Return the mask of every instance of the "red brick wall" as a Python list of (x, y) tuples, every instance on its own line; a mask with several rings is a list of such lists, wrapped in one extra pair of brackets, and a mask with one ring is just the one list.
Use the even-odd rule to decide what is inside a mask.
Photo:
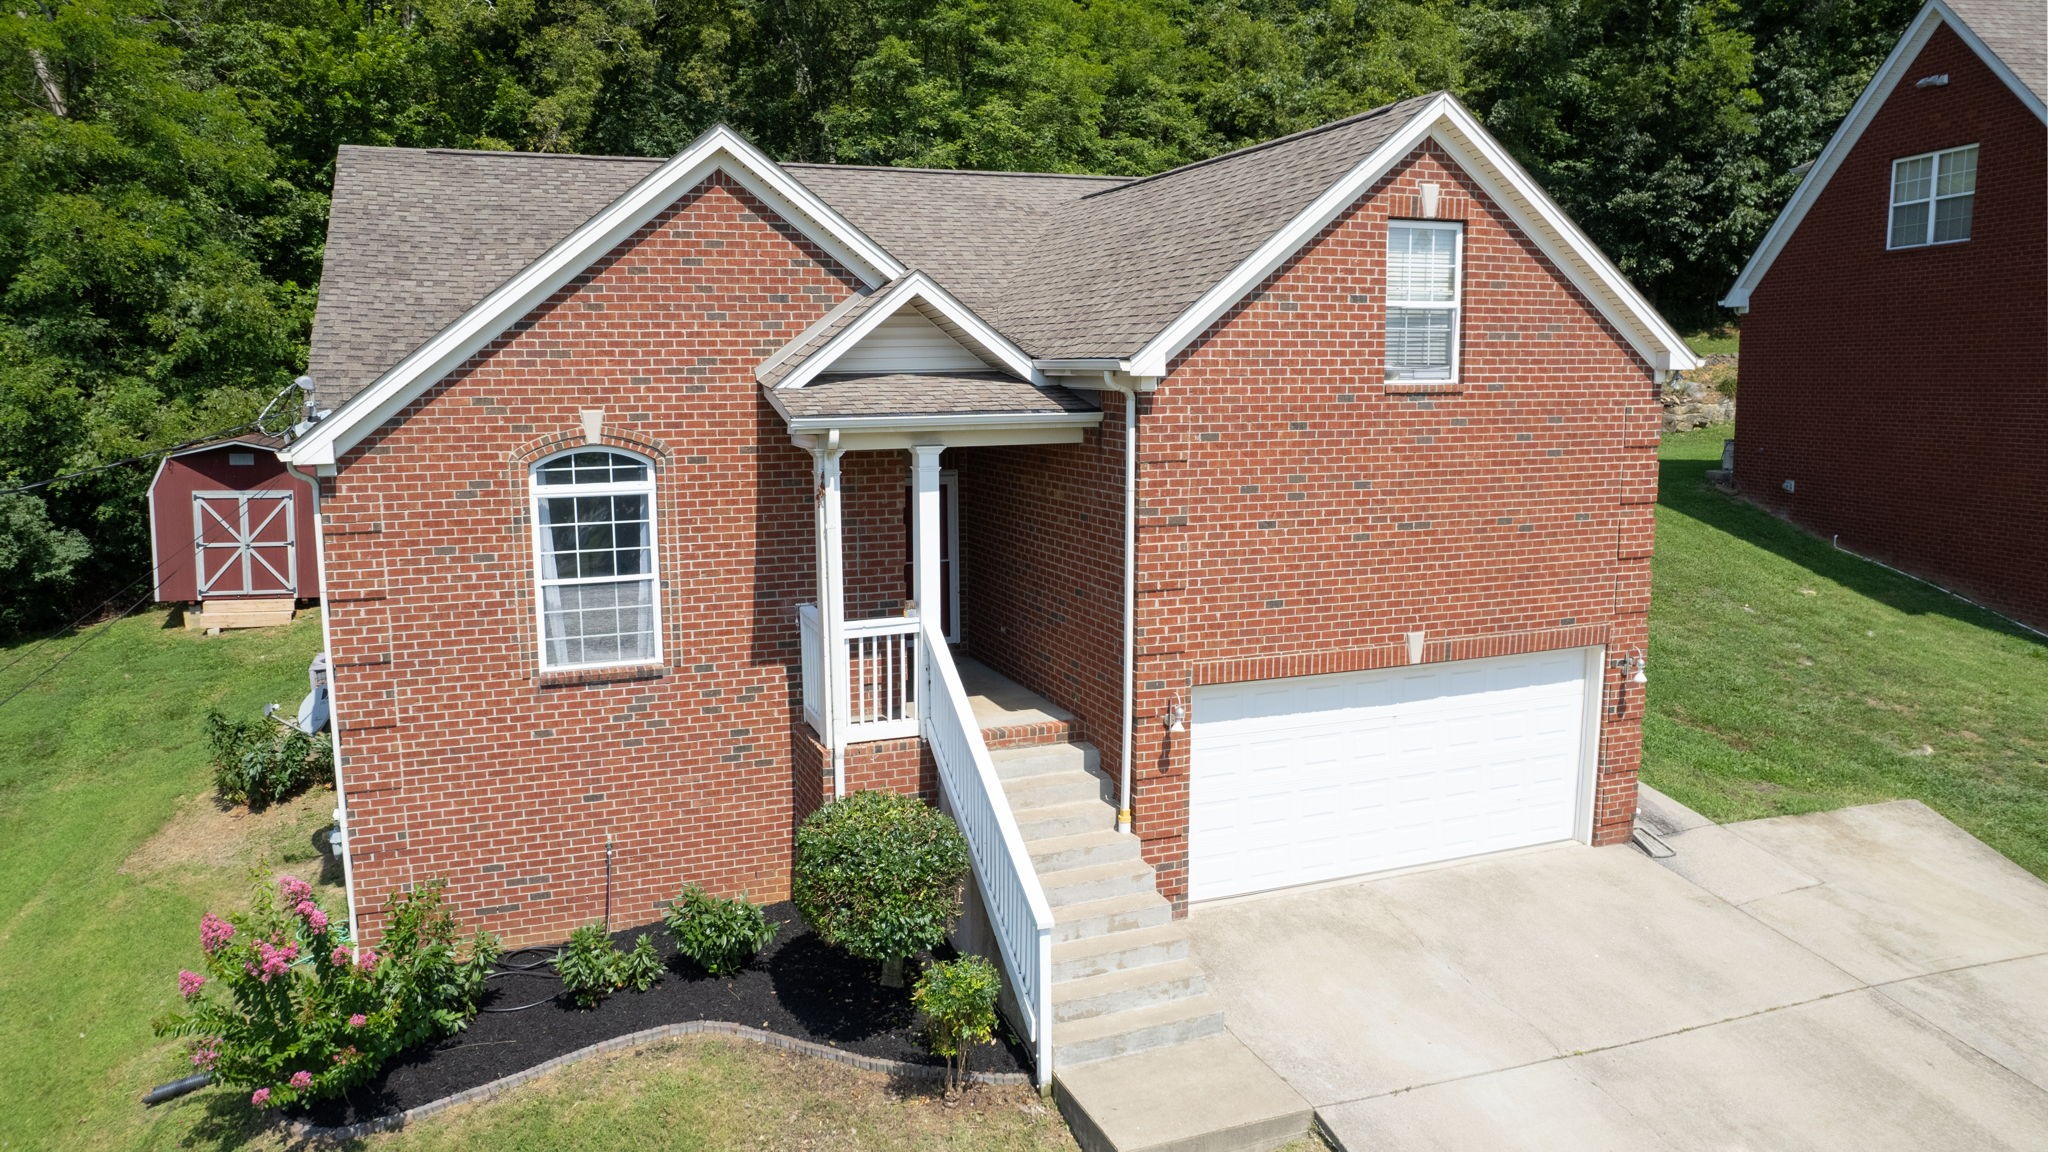
[[(1432, 144), (1402, 164), (1186, 352), (1142, 412), (1136, 825), (1168, 896), (1185, 901), (1188, 740), (1168, 735), (1159, 717), (1197, 683), (1366, 668), (1406, 661), (1405, 633), (1425, 631), (1431, 660), (1603, 642), (1619, 653), (1645, 647), (1659, 405), (1652, 375), (1590, 306)], [(1411, 392), (1385, 384), (1382, 363), (1385, 226), (1389, 216), (1411, 215), (1424, 180), (1444, 187), (1440, 216), (1467, 221), (1460, 386)], [(1614, 715), (1610, 670), (1596, 805), (1596, 842), (1626, 839), (1633, 813), (1640, 744), (1640, 693)]]
[(1123, 498), (1123, 428), (1119, 399), (1111, 394), (1101, 397), (1105, 421), (1080, 444), (958, 450), (947, 455), (959, 475), (965, 641), (974, 657), (1076, 714), (1083, 737), (1101, 749), (1103, 766), (1113, 772), (1120, 756)]
[[(511, 943), (556, 939), (604, 913), (609, 836), (613, 923), (645, 924), (685, 881), (769, 900), (786, 895), (790, 828), (819, 794), (819, 767), (792, 745), (799, 714), (795, 606), (814, 597), (810, 462), (758, 394), (753, 365), (854, 289), (852, 276), (720, 176), (689, 195), (349, 455), (325, 494), (335, 686), (360, 907), (372, 935), (387, 894), (429, 876), (448, 877), (464, 924), (492, 929)], [(551, 448), (581, 443), (579, 409), (603, 407), (608, 439), (656, 458), (665, 664), (652, 679), (576, 683), (537, 674), (527, 466)]]
[[(1742, 329), (1737, 479), (1742, 492), (1821, 535), (1947, 586), (2041, 628), (2048, 623), (2048, 347), (2048, 130), (1954, 33), (1942, 26), (1873, 119), (1754, 292)], [(1965, 243), (1887, 251), (1890, 165), (1897, 158), (1973, 143), (1980, 147), (1971, 239)], [(1919, 77), (1946, 72), (1946, 87), (1915, 88)]]

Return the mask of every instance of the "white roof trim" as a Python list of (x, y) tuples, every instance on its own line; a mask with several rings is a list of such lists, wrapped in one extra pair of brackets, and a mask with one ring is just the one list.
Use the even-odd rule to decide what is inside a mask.
[[(870, 307), (774, 385), (776, 389), (799, 389), (820, 375), (889, 317), (912, 305), (920, 305), (956, 325), (982, 355), (1022, 379), (1043, 383), (1043, 378), (1028, 355), (923, 272), (915, 270), (898, 283), (890, 285)], [(756, 371), (763, 374), (781, 356), (780, 352)], [(797, 341), (809, 339), (809, 331)]]
[(1815, 160), (1721, 303), (1726, 307), (1746, 309), (1753, 292), (1882, 106), (1901, 84), (1938, 26), (1946, 22), (2037, 117), (2048, 121), (2048, 108), (1943, 0), (1930, 0), (1908, 27)]
[(1440, 95), (1319, 197), (1129, 359), (1128, 370), (1138, 376), (1165, 376), (1170, 361), (1428, 138), (1469, 161), (1465, 169), (1568, 279), (1578, 286), (1652, 368), (1662, 372), (1696, 367), (1699, 362), (1679, 335), (1534, 180), (1453, 97)]
[(302, 466), (331, 464), (431, 386), (714, 172), (724, 172), (873, 288), (905, 274), (903, 265), (735, 131), (718, 124), (534, 261), (279, 453), (288, 462)]

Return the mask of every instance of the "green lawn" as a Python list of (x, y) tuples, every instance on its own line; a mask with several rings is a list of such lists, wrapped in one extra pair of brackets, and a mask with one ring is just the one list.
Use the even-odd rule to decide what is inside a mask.
[(2048, 878), (2048, 642), (1940, 591), (1849, 555), (1709, 486), (1704, 480), (1731, 428), (1668, 436), (1664, 444), (1654, 574), (1644, 780), (1716, 820), (1728, 821), (1902, 798), (1920, 799), (2034, 873)]
[[(0, 1078), (7, 1104), (0, 1108), (0, 1148), (89, 1147), (138, 1143), (144, 1118), (136, 1101), (146, 1086), (180, 1074), (175, 1046), (152, 1038), (148, 1021), (176, 1000), (174, 977), (180, 967), (197, 965), (197, 918), (210, 903), (238, 892), (251, 865), (291, 862), (311, 878), (319, 860), (310, 840), (333, 803), (324, 791), (261, 817), (232, 819), (201, 800), (210, 789), (198, 724), (207, 707), (249, 713), (272, 701), (294, 708), (306, 688), (305, 665), (320, 643), (317, 619), (307, 617), (286, 628), (206, 636), (166, 626), (166, 613), (152, 612), (113, 624), (0, 711)], [(23, 648), (0, 650), (0, 697), (10, 694), (80, 641), (66, 636), (13, 664)]]
[(1685, 336), (1686, 343), (1696, 355), (1735, 354), (1739, 353), (1739, 329), (1731, 326), (1691, 333)]

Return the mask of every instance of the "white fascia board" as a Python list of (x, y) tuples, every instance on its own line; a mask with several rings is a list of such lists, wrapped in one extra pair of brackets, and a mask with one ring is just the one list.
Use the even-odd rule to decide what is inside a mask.
[(724, 172), (874, 288), (904, 274), (906, 268), (736, 132), (718, 124), (466, 312), (279, 454), (289, 463), (300, 466), (330, 464), (431, 386), (714, 172)]
[(1129, 359), (1125, 370), (1135, 376), (1164, 377), (1172, 358), (1319, 233), (1425, 140), (1433, 139), (1448, 152), (1482, 163), (1492, 174), (1471, 163), (1463, 167), (1569, 279), (1581, 288), (1645, 361), (1660, 372), (1695, 367), (1698, 362), (1679, 336), (1533, 179), (1454, 98), (1443, 94), (1412, 116), (1407, 124), (1360, 162)]
[(1945, 22), (2039, 119), (2048, 120), (2048, 108), (1943, 0), (1930, 0), (1908, 27), (1815, 160), (1721, 303), (1727, 307), (1747, 310), (1753, 292), (1878, 112), (1903, 81), (1938, 27)]
[(922, 303), (958, 326), (986, 356), (992, 357), (1015, 376), (1038, 383), (1044, 380), (1028, 355), (921, 271), (913, 271), (828, 342), (775, 385), (779, 389), (799, 389), (816, 378), (887, 319), (914, 303)]

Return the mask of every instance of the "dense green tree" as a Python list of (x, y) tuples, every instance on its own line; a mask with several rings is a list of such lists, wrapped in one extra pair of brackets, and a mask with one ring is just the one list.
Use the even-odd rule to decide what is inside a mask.
[[(1147, 174), (1422, 92), (1448, 88), (1466, 100), (1636, 282), (1682, 325), (1719, 320), (1714, 302), (1915, 9), (1908, 0), (637, 0), (18, 0), (0, 12), (0, 489), (113, 461), (245, 421), (302, 367), (337, 147), (345, 143), (664, 155), (724, 120), (782, 159)], [(60, 617), (132, 581), (146, 563), (145, 462), (41, 488), (0, 508), (0, 601), (37, 605), (0, 620), (0, 629)]]

